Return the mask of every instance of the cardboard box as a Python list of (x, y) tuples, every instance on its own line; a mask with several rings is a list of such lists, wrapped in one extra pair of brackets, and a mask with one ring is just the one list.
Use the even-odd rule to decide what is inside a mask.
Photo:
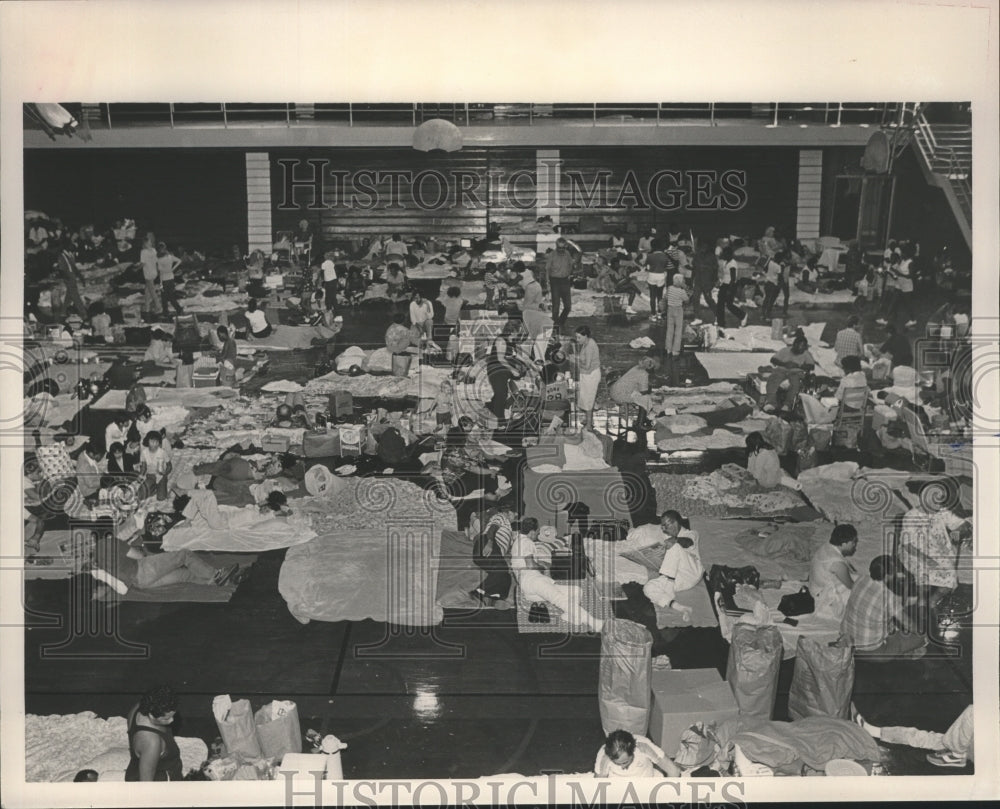
[(290, 438), (286, 435), (271, 433), (265, 433), (262, 439), (262, 448), (263, 452), (282, 453), (288, 452), (291, 443)]
[(701, 669), (653, 671), (651, 683), (653, 695), (649, 734), (649, 738), (669, 756), (676, 754), (683, 731), (698, 721), (709, 722), (735, 718), (738, 714), (737, 704), (729, 684), (721, 677), (716, 669)]
[(366, 424), (343, 424), (338, 426), (341, 451), (341, 456), (358, 456), (362, 453), (362, 449), (366, 443), (368, 430)]
[(353, 414), (353, 396), (350, 391), (342, 390), (335, 390), (329, 395), (328, 406), (328, 411), (331, 418), (336, 419)]

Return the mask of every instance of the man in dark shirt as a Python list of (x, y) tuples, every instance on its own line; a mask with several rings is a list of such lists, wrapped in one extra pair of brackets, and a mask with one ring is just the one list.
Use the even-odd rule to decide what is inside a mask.
[(890, 358), (893, 366), (913, 366), (913, 354), (909, 339), (905, 334), (899, 332), (896, 326), (890, 323), (885, 327), (887, 338), (880, 348), (880, 354)]
[(564, 326), (571, 309), (571, 277), (579, 257), (570, 251), (570, 244), (566, 238), (558, 238), (555, 251), (547, 256), (545, 268), (552, 299), (552, 315), (554, 324), (559, 327)]

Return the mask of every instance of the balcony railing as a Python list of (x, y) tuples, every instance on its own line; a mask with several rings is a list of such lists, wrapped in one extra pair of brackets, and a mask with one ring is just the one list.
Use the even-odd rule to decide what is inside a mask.
[(562, 125), (575, 126), (703, 126), (761, 125), (767, 127), (849, 126), (878, 127), (895, 118), (909, 122), (912, 106), (874, 102), (754, 103), (674, 103), (670, 102), (569, 104), (511, 103), (182, 103), (117, 103), (63, 104), (93, 130), (149, 126), (179, 128), (219, 128), (329, 126), (416, 126), (426, 120), (443, 117), (461, 127)]

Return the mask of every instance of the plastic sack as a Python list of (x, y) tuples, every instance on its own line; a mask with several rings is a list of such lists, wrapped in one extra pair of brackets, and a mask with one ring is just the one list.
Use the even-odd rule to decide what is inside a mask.
[(652, 637), (647, 629), (631, 621), (610, 619), (605, 623), (601, 639), (601, 657), (599, 671), (599, 709), (604, 734), (620, 729), (641, 735), (647, 734), (651, 705)]
[(260, 758), (261, 754), (252, 709), (248, 699), (232, 701), (228, 695), (220, 695), (213, 700), (213, 711), (219, 731), (229, 755), (239, 755), (252, 759)]
[(308, 493), (313, 496), (320, 495), (331, 495), (342, 486), (343, 482), (332, 472), (327, 467), (317, 464), (310, 468), (305, 474), (303, 483)]
[(264, 706), (255, 713), (255, 720), (257, 736), (263, 756), (268, 759), (281, 758), (287, 753), (302, 753), (302, 737), (297, 707), (296, 703), (289, 701), (274, 701)]
[(783, 648), (780, 632), (775, 626), (756, 626), (744, 623), (734, 625), (727, 666), (726, 678), (732, 688), (740, 713), (770, 719), (774, 707)]
[(787, 454), (791, 449), (792, 428), (791, 424), (780, 418), (772, 418), (767, 424), (764, 431), (764, 438), (775, 450), (780, 455)]
[(798, 641), (792, 681), (788, 701), (789, 714), (793, 720), (813, 716), (826, 716), (843, 719), (850, 719), (850, 706), (855, 674), (853, 651), (849, 646), (832, 646), (801, 636)]

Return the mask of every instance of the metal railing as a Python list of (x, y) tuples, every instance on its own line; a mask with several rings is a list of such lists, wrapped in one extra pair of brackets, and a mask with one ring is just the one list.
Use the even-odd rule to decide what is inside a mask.
[(911, 112), (908, 124), (912, 129), (918, 150), (930, 171), (943, 176), (949, 181), (958, 202), (967, 221), (971, 223), (972, 214), (971, 163), (960, 158), (954, 147), (939, 144), (931, 124), (923, 114), (918, 105)]
[(481, 103), (459, 102), (433, 103), (232, 103), (132, 103), (66, 104), (71, 110), (79, 110), (93, 130), (149, 126), (216, 128), (274, 126), (415, 126), (432, 118), (444, 118), (461, 127), (508, 125), (513, 126), (557, 125), (624, 126), (715, 126), (759, 124), (768, 127), (797, 126), (880, 126), (890, 111), (907, 105), (874, 102), (756, 103), (736, 102), (687, 103), (659, 102), (589, 103)]

